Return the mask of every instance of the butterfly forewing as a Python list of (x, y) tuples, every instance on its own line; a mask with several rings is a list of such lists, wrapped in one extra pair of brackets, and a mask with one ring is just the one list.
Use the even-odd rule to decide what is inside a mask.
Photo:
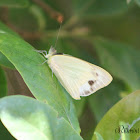
[(112, 81), (112, 78), (110, 74), (103, 69), (97, 66), (82, 60), (71, 56), (65, 55), (53, 55), (48, 59), (48, 63), (53, 72), (56, 76), (65, 89), (67, 90), (74, 99), (80, 99), (80, 96), (87, 96), (97, 91), (97, 90), (106, 86)]

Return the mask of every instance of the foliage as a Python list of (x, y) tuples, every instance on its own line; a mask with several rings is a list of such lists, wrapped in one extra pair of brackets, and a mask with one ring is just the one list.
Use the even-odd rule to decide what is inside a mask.
[[(121, 139), (139, 139), (140, 133), (114, 133), (122, 128), (119, 126), (129, 126), (129, 130), (138, 130), (140, 127), (140, 91), (135, 91), (140, 89), (140, 42), (139, 38), (140, 34), (140, 21), (139, 17), (140, 11), (140, 0), (86, 0), (74, 0), (70, 1), (62, 0), (31, 0), (1, 0), (0, 3), (0, 98), (0, 117), (1, 121), (0, 126), (1, 132), (0, 139), (21, 139), (60, 140), (64, 139), (68, 140), (79, 139), (92, 140)], [(102, 67), (108, 71), (113, 77), (112, 83), (108, 86), (85, 98), (84, 97), (79, 101), (74, 101), (61, 85), (46, 63), (42, 65), (45, 60), (35, 49), (40, 50), (49, 50), (50, 46), (56, 46), (57, 51), (77, 57)], [(22, 87), (21, 82), (16, 79), (9, 80), (8, 72), (12, 74), (13, 71), (18, 71), (34, 97), (26, 97), (27, 93), (19, 93), (20, 95), (16, 95), (8, 96), (11, 94), (9, 82), (19, 83), (12, 88)], [(56, 39), (61, 21), (62, 23), (58, 40)]]

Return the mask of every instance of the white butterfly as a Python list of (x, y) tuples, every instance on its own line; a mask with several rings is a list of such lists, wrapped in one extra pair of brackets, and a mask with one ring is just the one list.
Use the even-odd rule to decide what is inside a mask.
[(56, 50), (52, 47), (51, 47), (48, 54), (47, 53), (46, 51), (37, 51), (43, 54), (47, 59), (45, 62), (47, 61), (48, 64), (52, 71), (56, 76), (62, 85), (67, 91), (74, 99), (79, 100), (80, 98), (80, 96), (88, 96), (93, 93), (102, 88), (110, 84), (112, 80), (112, 77), (108, 72), (101, 68), (95, 65), (75, 57), (64, 54), (58, 54)]

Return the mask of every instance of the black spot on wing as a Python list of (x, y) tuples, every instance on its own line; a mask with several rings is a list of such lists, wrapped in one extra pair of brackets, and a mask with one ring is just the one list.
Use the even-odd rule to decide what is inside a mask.
[(93, 80), (89, 80), (88, 82), (91, 87), (94, 83), (94, 81)]

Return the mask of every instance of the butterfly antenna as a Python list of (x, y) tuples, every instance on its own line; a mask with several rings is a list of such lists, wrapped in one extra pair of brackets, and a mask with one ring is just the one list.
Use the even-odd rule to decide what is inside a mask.
[(58, 40), (61, 28), (62, 24), (62, 22), (60, 22), (60, 26), (58, 31), (55, 43), (54, 47), (55, 49), (58, 41)]

